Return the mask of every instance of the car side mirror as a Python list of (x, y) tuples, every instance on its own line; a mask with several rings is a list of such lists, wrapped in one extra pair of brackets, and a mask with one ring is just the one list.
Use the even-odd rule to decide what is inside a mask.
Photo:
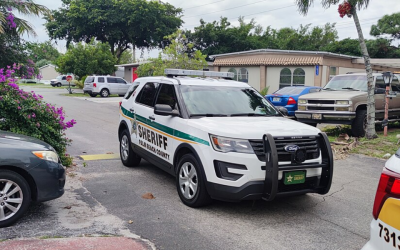
[(376, 88), (374, 92), (376, 94), (385, 94), (386, 90), (382, 88)]
[(288, 111), (286, 108), (281, 106), (281, 107), (278, 108), (279, 111), (285, 116), (289, 116)]
[(164, 104), (156, 104), (154, 108), (154, 112), (156, 115), (169, 116), (169, 115), (174, 116), (179, 116), (179, 112), (177, 110), (173, 110), (171, 107), (171, 106)]

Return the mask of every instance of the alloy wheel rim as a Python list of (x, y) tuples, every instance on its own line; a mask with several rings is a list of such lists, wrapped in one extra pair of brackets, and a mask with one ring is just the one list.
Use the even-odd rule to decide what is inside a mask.
[(106, 97), (108, 96), (108, 92), (105, 90), (103, 90), (102, 93), (103, 96)]
[(21, 189), (18, 184), (12, 181), (4, 179), (0, 179), (0, 221), (4, 221), (14, 216), (20, 209), (22, 205), (23, 201), (23, 194)]
[(128, 139), (126, 135), (123, 135), (122, 139), (121, 140), (121, 155), (123, 159), (123, 160), (127, 160), (128, 159), (129, 151), (129, 143)]
[(195, 168), (192, 163), (188, 162), (185, 162), (180, 169), (179, 176), (179, 185), (180, 191), (185, 198), (189, 200), (195, 198), (193, 197), (197, 194), (198, 186), (198, 179), (197, 172)]

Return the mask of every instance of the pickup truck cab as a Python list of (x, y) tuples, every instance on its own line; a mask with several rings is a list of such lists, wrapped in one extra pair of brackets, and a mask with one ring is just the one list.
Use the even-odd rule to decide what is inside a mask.
[[(367, 108), (367, 77), (365, 73), (356, 73), (336, 76), (319, 92), (304, 95), (299, 98), (298, 105), (298, 110), (294, 113), (298, 121), (314, 125), (318, 123), (347, 124), (352, 125), (352, 134), (356, 137), (362, 137), (365, 135)], [(385, 84), (381, 73), (374, 73), (375, 97), (376, 120), (381, 121), (384, 119), (385, 96)], [(389, 119), (398, 119), (400, 116), (400, 84), (398, 76), (394, 75), (390, 89), (391, 97), (389, 101)]]
[[(129, 89), (120, 105), (120, 123), (118, 132), (121, 160), (124, 165), (130, 167), (139, 165), (142, 158), (176, 177), (176, 185), (179, 196), (184, 204), (191, 207), (205, 206), (213, 199), (228, 201), (235, 201), (261, 199), (272, 200), (277, 196), (296, 195), (308, 193), (326, 194), (330, 189), (333, 171), (333, 160), (331, 148), (326, 135), (317, 128), (291, 120), (285, 117), (257, 91), (246, 83), (229, 80), (234, 73), (172, 69), (166, 69), (166, 76), (137, 78), (133, 86)], [(211, 76), (205, 78), (187, 76)]]

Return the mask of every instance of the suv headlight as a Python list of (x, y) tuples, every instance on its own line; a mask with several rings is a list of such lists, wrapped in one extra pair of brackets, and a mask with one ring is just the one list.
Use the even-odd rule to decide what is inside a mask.
[(307, 104), (307, 100), (303, 99), (299, 99), (298, 104)]
[(58, 154), (56, 152), (52, 151), (33, 151), (32, 153), (36, 156), (41, 159), (58, 163), (59, 159)]
[(211, 140), (213, 148), (217, 151), (226, 153), (229, 152), (236, 152), (241, 153), (254, 154), (254, 152), (248, 140), (238, 139), (229, 138), (217, 136), (215, 135), (210, 135)]
[(345, 100), (347, 101), (341, 100), (343, 101), (336, 101), (336, 104), (339, 105), (348, 105), (349, 103), (349, 101)]

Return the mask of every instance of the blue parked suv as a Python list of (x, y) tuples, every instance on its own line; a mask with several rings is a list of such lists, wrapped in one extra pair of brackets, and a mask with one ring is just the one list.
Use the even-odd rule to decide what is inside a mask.
[(288, 87), (285, 87), (276, 91), (272, 94), (264, 96), (268, 100), (275, 106), (281, 106), (285, 107), (288, 111), (288, 115), (291, 116), (295, 116), (295, 112), (298, 108), (298, 98), (302, 95), (304, 95), (310, 93), (318, 92), (323, 88), (311, 86), (292, 86)]

